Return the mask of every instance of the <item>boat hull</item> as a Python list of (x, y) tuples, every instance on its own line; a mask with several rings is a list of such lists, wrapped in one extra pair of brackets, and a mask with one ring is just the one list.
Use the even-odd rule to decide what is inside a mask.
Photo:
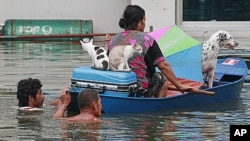
[(180, 95), (164, 98), (142, 98), (128, 97), (126, 98), (122, 97), (100, 96), (102, 100), (103, 107), (103, 111), (106, 113), (138, 113), (153, 112), (163, 110), (168, 110), (184, 108), (197, 106), (201, 105), (210, 104), (227, 101), (234, 99), (240, 95), (244, 81), (243, 79), (239, 81), (239, 82), (231, 84), (215, 87), (211, 89), (207, 89), (207, 90), (215, 92), (215, 95), (191, 94), (193, 93), (183, 94), (178, 94)]
[[(138, 113), (153, 112), (163, 110), (170, 110), (189, 107), (196, 107), (202, 105), (209, 105), (215, 103), (229, 101), (234, 99), (240, 96), (241, 92), (244, 82), (246, 75), (247, 77), (248, 69), (244, 60), (240, 58), (226, 58), (224, 59), (220, 59), (219, 58), (215, 74), (218, 76), (218, 80), (214, 80), (214, 85), (212, 88), (204, 89), (210, 91), (215, 92), (215, 95), (210, 95), (195, 93), (187, 93), (183, 94), (181, 93), (163, 98), (150, 98), (138, 97), (120, 96), (119, 92), (108, 92), (108, 94), (99, 94), (101, 98), (103, 107), (103, 111), (106, 113)], [(70, 103), (68, 110), (78, 110), (76, 100), (78, 93), (85, 88), (73, 88), (71, 92), (73, 102)], [(230, 65), (232, 64), (224, 64), (230, 61), (234, 61), (237, 60), (236, 64)]]

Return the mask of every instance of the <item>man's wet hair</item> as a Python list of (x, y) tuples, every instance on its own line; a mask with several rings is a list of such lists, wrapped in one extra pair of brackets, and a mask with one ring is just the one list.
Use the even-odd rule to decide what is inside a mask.
[(78, 94), (78, 105), (79, 109), (83, 109), (88, 108), (91, 106), (92, 102), (98, 102), (99, 98), (97, 90), (92, 89), (88, 88), (85, 89), (81, 92)]
[(34, 97), (32, 98), (36, 99), (36, 95), (39, 90), (41, 89), (42, 85), (40, 80), (39, 79), (35, 79), (29, 78), (28, 79), (24, 79), (19, 81), (17, 85), (17, 98), (19, 102), (18, 101), (18, 106), (21, 107), (28, 106), (29, 96)]

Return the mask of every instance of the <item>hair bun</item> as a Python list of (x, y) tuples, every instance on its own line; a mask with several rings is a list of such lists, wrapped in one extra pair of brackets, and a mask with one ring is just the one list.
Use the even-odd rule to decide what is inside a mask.
[(119, 19), (123, 21), (126, 22), (126, 19), (124, 18)]
[(126, 19), (124, 18), (120, 18), (119, 25), (120, 27), (125, 29), (127, 27), (126, 24)]

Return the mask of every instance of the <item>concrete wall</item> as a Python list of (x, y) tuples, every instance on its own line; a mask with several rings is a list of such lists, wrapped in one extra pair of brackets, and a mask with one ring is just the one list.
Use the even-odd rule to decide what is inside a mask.
[(135, 4), (139, 5), (145, 9), (146, 15), (146, 24), (145, 31), (149, 31), (149, 26), (153, 26), (154, 31), (155, 30), (163, 27), (167, 25), (174, 25), (175, 23), (175, 13), (176, 9), (175, 8), (175, 4), (176, 0), (131, 0), (131, 4)]
[(175, 23), (175, 0), (0, 0), (0, 25), (3, 25), (6, 19), (80, 19), (87, 20), (92, 19), (94, 27), (94, 33), (110, 33), (117, 32), (121, 31), (121, 30), (118, 24), (119, 20), (121, 17), (125, 7), (129, 4), (135, 4), (139, 5), (145, 9), (146, 13), (147, 22), (145, 31), (149, 31), (149, 26), (153, 26), (153, 30)]
[(94, 27), (94, 32), (115, 32), (119, 30), (118, 21), (125, 6), (129, 4), (129, 0), (0, 0), (0, 23), (3, 24), (6, 19), (82, 19), (87, 20), (92, 19)]

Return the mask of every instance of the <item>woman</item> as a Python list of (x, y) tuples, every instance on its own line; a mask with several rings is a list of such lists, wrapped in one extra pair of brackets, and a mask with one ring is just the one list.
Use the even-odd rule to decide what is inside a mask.
[[(123, 14), (123, 18), (121, 18), (119, 22), (119, 26), (126, 30), (112, 37), (109, 46), (109, 51), (118, 45), (125, 42), (125, 44), (132, 44), (136, 43), (140, 44), (143, 48), (143, 54), (136, 54), (128, 60), (130, 68), (136, 73), (138, 84), (138, 90), (136, 96), (153, 97), (166, 97), (167, 89), (167, 83), (166, 79), (172, 83), (180, 91), (186, 91), (191, 89), (191, 87), (182, 85), (177, 79), (168, 62), (166, 62), (164, 57), (157, 43), (151, 36), (146, 33), (144, 33), (146, 17), (145, 16), (145, 11), (140, 6), (134, 5), (128, 5), (125, 10)], [(160, 70), (160, 72), (156, 72), (156, 65)]]

